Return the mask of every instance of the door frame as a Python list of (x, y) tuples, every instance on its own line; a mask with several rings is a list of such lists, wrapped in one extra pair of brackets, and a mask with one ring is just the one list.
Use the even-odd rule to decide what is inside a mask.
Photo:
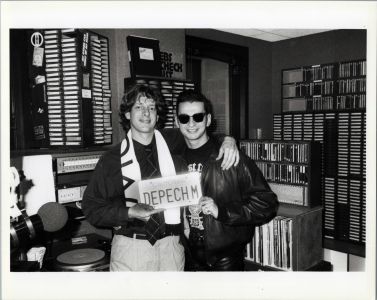
[[(248, 49), (247, 47), (191, 36), (186, 34), (186, 60), (189, 63), (190, 58), (201, 57), (215, 59), (227, 63), (229, 66), (229, 90), (230, 130), (230, 135), (237, 139), (243, 139), (248, 137), (249, 126), (248, 111), (248, 72), (249, 60)], [(188, 64), (186, 68), (190, 67)]]

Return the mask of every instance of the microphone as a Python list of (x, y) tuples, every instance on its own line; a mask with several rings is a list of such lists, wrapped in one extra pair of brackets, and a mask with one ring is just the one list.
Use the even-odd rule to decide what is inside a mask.
[(49, 232), (54, 232), (59, 230), (64, 227), (68, 219), (68, 214), (66, 208), (60, 204), (55, 202), (48, 202), (40, 207), (36, 215), (29, 216), (25, 215), (19, 216), (17, 222), (11, 222), (10, 227), (10, 232), (11, 248), (15, 249), (29, 245), (31, 242), (43, 234), (44, 231)]
[(48, 232), (54, 232), (59, 230), (64, 227), (68, 219), (68, 214), (66, 208), (60, 204), (56, 202), (50, 202), (41, 206), (38, 211), (37, 214), (41, 219), (43, 224), (44, 230)]

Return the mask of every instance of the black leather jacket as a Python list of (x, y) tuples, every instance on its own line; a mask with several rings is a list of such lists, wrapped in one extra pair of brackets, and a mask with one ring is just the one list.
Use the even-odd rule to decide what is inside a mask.
[(242, 153), (240, 153), (240, 162), (236, 167), (232, 167), (228, 170), (222, 170), (221, 165), (221, 160), (216, 161), (217, 153), (212, 153), (209, 161), (202, 171), (202, 189), (203, 195), (213, 198), (217, 205), (219, 210), (218, 218), (216, 219), (210, 215), (204, 215), (204, 243), (206, 250), (207, 262), (210, 264), (215, 262), (219, 259), (229, 255), (237, 249), (244, 249), (246, 243), (250, 242), (254, 233), (255, 226), (269, 222), (276, 214), (278, 206), (278, 201), (276, 196), (271, 190), (268, 184), (254, 161)]

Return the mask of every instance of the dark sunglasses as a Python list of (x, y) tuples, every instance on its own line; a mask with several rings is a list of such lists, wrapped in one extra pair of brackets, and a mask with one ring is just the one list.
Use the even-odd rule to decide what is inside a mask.
[(191, 116), (187, 115), (188, 114), (182, 114), (178, 115), (178, 119), (181, 124), (187, 124), (189, 122), (190, 118), (191, 117), (192, 117), (195, 122), (198, 123), (202, 122), (206, 113), (202, 112), (203, 113), (197, 113)]

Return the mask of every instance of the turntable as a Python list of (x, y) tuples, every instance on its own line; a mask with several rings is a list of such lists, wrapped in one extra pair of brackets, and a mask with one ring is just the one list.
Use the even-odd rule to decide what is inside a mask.
[(74, 271), (78, 272), (95, 271), (107, 271), (109, 266), (109, 262), (105, 252), (101, 249), (89, 248), (83, 248), (79, 249), (76, 249), (65, 252), (57, 256), (54, 263), (54, 271)]
[(53, 243), (50, 254), (48, 259), (45, 260), (43, 271), (74, 272), (86, 272), (109, 271), (111, 244), (111, 240), (95, 234), (89, 234), (87, 235)]

